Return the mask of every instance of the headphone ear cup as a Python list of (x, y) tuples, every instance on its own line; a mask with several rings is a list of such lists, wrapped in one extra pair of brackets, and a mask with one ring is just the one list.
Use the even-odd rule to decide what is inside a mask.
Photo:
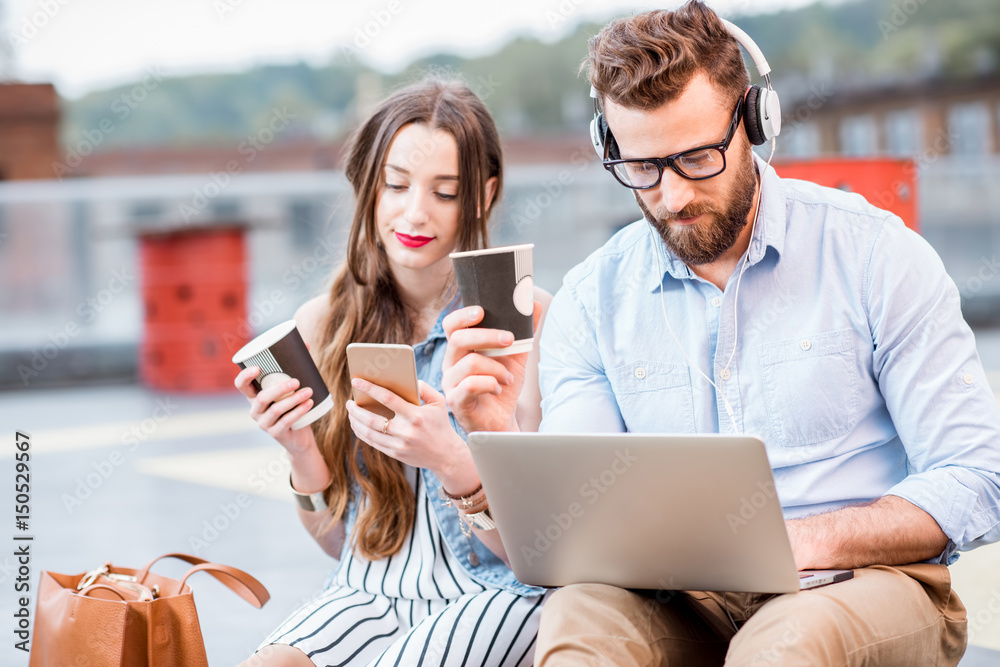
[(755, 146), (764, 144), (767, 140), (763, 125), (761, 121), (761, 111), (760, 106), (762, 90), (760, 86), (755, 85), (751, 85), (746, 93), (743, 116), (744, 126), (747, 136), (751, 144)]
[(603, 115), (596, 112), (590, 124), (590, 134), (593, 147), (599, 159), (603, 160), (605, 156), (604, 145), (604, 140), (605, 130), (602, 126), (604, 123)]
[(616, 141), (611, 133), (604, 116), (603, 113), (597, 113), (592, 120), (590, 130), (591, 134), (592, 144), (599, 158), (603, 160), (606, 156), (610, 159), (619, 159), (619, 153)]
[(602, 135), (607, 145), (609, 159), (615, 160), (620, 159), (620, 153), (614, 136), (611, 132), (602, 113), (600, 119), (602, 131)]

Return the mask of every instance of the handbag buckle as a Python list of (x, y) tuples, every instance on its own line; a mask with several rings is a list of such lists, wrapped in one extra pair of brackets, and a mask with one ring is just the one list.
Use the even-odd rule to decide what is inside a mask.
[(94, 583), (98, 577), (109, 573), (109, 566), (105, 565), (100, 568), (95, 569), (85, 574), (75, 588), (80, 591)]

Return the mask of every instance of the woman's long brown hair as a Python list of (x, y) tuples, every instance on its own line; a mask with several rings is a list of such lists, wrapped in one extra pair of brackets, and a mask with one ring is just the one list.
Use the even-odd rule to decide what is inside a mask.
[[(487, 222), (502, 190), (502, 154), (496, 126), (481, 99), (462, 82), (431, 78), (397, 91), (380, 104), (347, 142), (345, 171), (354, 191), (356, 205), (350, 230), (346, 263), (335, 272), (330, 289), (327, 315), (320, 328), (319, 368), (333, 396), (334, 408), (311, 426), (333, 480), (327, 498), (329, 506), (328, 529), (344, 518), (351, 494), (351, 480), (360, 484), (359, 513), (351, 538), (351, 547), (364, 558), (379, 559), (398, 553), (411, 529), (416, 511), (415, 499), (400, 462), (358, 440), (350, 427), (345, 405), (352, 395), (345, 348), (352, 342), (411, 344), (414, 333), (413, 314), (404, 306), (377, 235), (375, 216), (377, 200), (385, 185), (384, 167), (389, 146), (400, 129), (413, 122), (450, 133), (457, 143), (458, 155), (459, 228), (454, 251), (487, 247)], [(487, 179), (497, 178), (495, 197), (487, 198)]]

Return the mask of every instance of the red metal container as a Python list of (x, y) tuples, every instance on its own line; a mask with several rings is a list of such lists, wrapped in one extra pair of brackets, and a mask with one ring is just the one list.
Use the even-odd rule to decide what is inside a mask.
[(826, 158), (803, 160), (776, 160), (773, 165), (779, 176), (811, 181), (821, 185), (837, 188), (860, 194), (875, 206), (889, 211), (900, 217), (908, 227), (919, 233), (919, 225), (917, 201), (917, 169), (913, 161), (888, 158)]
[(145, 384), (156, 389), (183, 391), (211, 391), (232, 388), (237, 369), (231, 362), (232, 355), (247, 342), (247, 271), (244, 233), (241, 228), (211, 228), (142, 235), (140, 245), (144, 328), (139, 361), (140, 374)]

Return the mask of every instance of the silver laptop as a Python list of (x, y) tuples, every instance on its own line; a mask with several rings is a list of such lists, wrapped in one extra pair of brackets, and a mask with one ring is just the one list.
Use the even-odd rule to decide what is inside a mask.
[(586, 582), (610, 584), (634, 589), (693, 590), (776, 593), (792, 592), (852, 578), (852, 570), (797, 572), (763, 442), (756, 437), (711, 435), (499, 433), (476, 432), (469, 435), (468, 442), (515, 576), (525, 584), (550, 587)]

